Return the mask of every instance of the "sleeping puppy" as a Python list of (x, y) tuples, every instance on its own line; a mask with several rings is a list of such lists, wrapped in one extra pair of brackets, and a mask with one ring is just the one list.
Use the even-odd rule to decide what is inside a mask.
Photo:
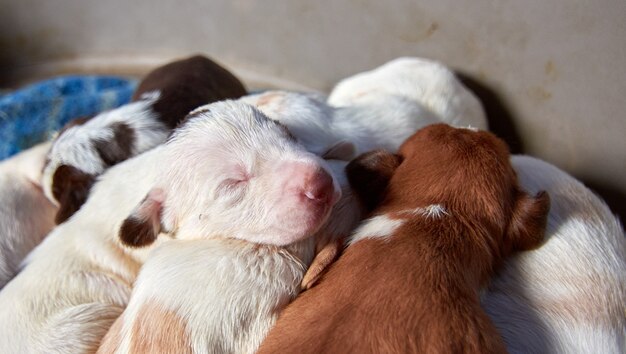
[[(257, 110), (241, 102), (225, 101), (209, 105), (190, 115), (168, 143), (110, 168), (95, 185), (87, 202), (71, 219), (55, 228), (51, 233), (26, 259), (23, 270), (0, 293), (0, 322), (4, 326), (0, 334), (0, 353), (46, 352), (94, 352), (110, 326), (127, 304), (133, 283), (150, 250), (163, 241), (174, 237), (181, 242), (218, 235), (236, 235), (240, 239), (280, 246), (297, 242), (315, 232), (326, 220), (333, 200), (337, 198), (337, 183), (332, 177), (324, 161), (307, 151), (293, 139), (284, 126), (270, 120)], [(157, 237), (161, 230), (170, 234)], [(120, 230), (125, 237), (121, 240), (117, 235)]]
[(171, 131), (190, 111), (199, 106), (210, 102), (239, 97), (246, 93), (245, 89), (238, 79), (218, 64), (203, 56), (194, 56), (189, 58), (173, 62), (153, 70), (142, 80), (133, 96), (134, 102), (113, 110), (102, 113), (89, 120), (72, 121), (63, 129), (55, 140), (49, 152), (43, 174), (43, 184), (46, 195), (54, 204), (60, 206), (55, 222), (60, 223), (66, 220), (78, 210), (85, 201), (96, 178), (108, 168), (116, 164), (164, 142)]
[[(504, 342), (480, 306), (479, 291), (488, 281), (502, 261), (512, 252), (537, 247), (542, 239), (549, 207), (549, 197), (543, 191), (533, 198), (519, 188), (506, 145), (490, 133), (458, 129), (438, 123), (424, 128), (404, 142), (397, 156), (380, 150), (360, 156), (348, 167), (348, 177), (355, 191), (370, 206), (383, 199), (372, 215), (356, 230), (343, 254), (311, 290), (304, 293), (286, 308), (257, 353), (378, 353), (382, 352), (443, 353), (463, 352), (480, 353), (505, 353)], [(382, 196), (373, 197), (368, 194), (384, 192)]]
[(480, 129), (486, 130), (487, 126), (484, 111), (478, 99), (462, 84), (451, 70), (441, 63), (423, 58), (411, 57), (403, 57), (391, 61), (373, 70), (357, 74), (341, 81), (334, 87), (328, 98), (328, 103), (332, 106), (342, 107), (347, 106), (360, 106), (379, 105), (390, 97), (395, 97), (398, 101), (405, 100), (419, 103), (443, 122), (457, 127), (470, 126)]
[(46, 199), (41, 188), (41, 173), (46, 153), (50, 147), (50, 143), (42, 143), (6, 160), (0, 162), (0, 289), (16, 275), (20, 263), (24, 258), (43, 238), (54, 226), (54, 216), (56, 212), (56, 207)]
[(540, 249), (520, 254), (510, 260), (492, 282), (482, 298), (483, 306), (502, 335), (509, 351), (515, 353), (626, 353), (626, 240), (622, 226), (605, 203), (581, 183), (557, 168), (543, 161), (527, 156), (514, 156), (511, 161), (518, 174), (522, 186), (529, 191), (547, 190), (551, 198), (551, 205), (546, 234), (546, 242)]
[(243, 101), (255, 105), (271, 118), (276, 119), (289, 126), (291, 130), (310, 151), (332, 158), (349, 160), (359, 154), (376, 149), (384, 149), (395, 153), (401, 143), (419, 129), (429, 124), (446, 123), (459, 127), (472, 127), (486, 129), (487, 124), (484, 112), (479, 101), (455, 76), (448, 68), (439, 63), (417, 58), (401, 58), (388, 63), (373, 71), (359, 74), (341, 81), (332, 92), (326, 104), (316, 94), (273, 91), (242, 97)]
[[(112, 327), (99, 349), (99, 353), (254, 353), (282, 309), (298, 294), (301, 280), (313, 256), (316, 238), (334, 232), (344, 233), (345, 224), (354, 225), (349, 219), (354, 212), (354, 208), (345, 208), (352, 198), (349, 193), (341, 197), (344, 205), (334, 209), (325, 225), (313, 236), (284, 245), (279, 233), (273, 232), (272, 239), (257, 240), (256, 235), (218, 234), (206, 239), (182, 241), (177, 239), (163, 243), (150, 254), (137, 279), (128, 307)], [(339, 183), (348, 188), (344, 172), (345, 162), (331, 161), (332, 174), (340, 176)], [(327, 196), (317, 199), (329, 205), (333, 204), (339, 195), (339, 190), (331, 189), (329, 185), (321, 190), (326, 190)], [(132, 241), (134, 236), (125, 232), (124, 226), (120, 235), (123, 241), (128, 237)], [(253, 189), (257, 176), (245, 182)], [(279, 168), (285, 176), (293, 174), (283, 168)], [(168, 176), (177, 178), (178, 174), (173, 173)], [(272, 176), (275, 180), (281, 176)]]

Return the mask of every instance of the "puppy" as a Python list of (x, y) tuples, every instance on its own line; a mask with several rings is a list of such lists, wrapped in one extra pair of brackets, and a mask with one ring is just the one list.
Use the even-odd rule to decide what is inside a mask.
[(55, 140), (49, 152), (43, 175), (43, 184), (46, 195), (59, 209), (56, 218), (57, 224), (65, 221), (78, 210), (85, 201), (96, 178), (108, 168), (116, 164), (151, 148), (165, 141), (170, 132), (192, 109), (204, 104), (224, 99), (240, 97), (247, 92), (239, 80), (218, 64), (203, 56), (194, 56), (189, 58), (173, 62), (158, 68), (149, 73), (139, 85), (133, 97), (134, 102), (101, 114), (89, 120), (81, 120), (68, 123)]
[(487, 125), (484, 112), (478, 99), (464, 87), (449, 69), (439, 63), (417, 58), (401, 58), (388, 63), (373, 71), (359, 74), (341, 81), (335, 88), (326, 103), (319, 99), (319, 95), (278, 91), (270, 91), (241, 98), (246, 102), (256, 106), (269, 116), (289, 126), (291, 130), (309, 150), (326, 157), (348, 160), (367, 151), (381, 148), (395, 153), (402, 142), (422, 127), (436, 123), (446, 123), (460, 127), (472, 127), (486, 129)]
[[(168, 143), (110, 168), (95, 185), (87, 202), (71, 219), (55, 228), (51, 233), (26, 259), (23, 270), (0, 293), (0, 321), (5, 327), (0, 333), (0, 353), (42, 352), (94, 352), (110, 326), (127, 304), (133, 283), (150, 250), (170, 237), (156, 237), (162, 230), (182, 241), (216, 235), (236, 235), (240, 239), (279, 246), (295, 243), (315, 232), (326, 221), (338, 184), (331, 176), (323, 160), (303, 149), (282, 125), (270, 120), (257, 110), (241, 102), (223, 101), (207, 106), (191, 115)], [(124, 236), (121, 242), (117, 232)]]
[(19, 264), (24, 258), (43, 238), (53, 227), (56, 208), (44, 195), (41, 186), (40, 179), (46, 153), (51, 143), (42, 143), (0, 163), (0, 290), (16, 274)]
[(395, 97), (399, 102), (403, 99), (421, 104), (424, 108), (439, 118), (441, 122), (460, 127), (469, 125), (476, 128), (486, 130), (487, 124), (484, 111), (479, 101), (458, 79), (450, 69), (441, 63), (422, 58), (410, 57), (403, 57), (391, 61), (371, 71), (360, 73), (339, 82), (332, 91), (328, 99), (329, 105), (341, 107), (361, 105), (365, 106), (381, 104), (390, 97)]
[(483, 306), (502, 335), (510, 353), (626, 353), (626, 240), (622, 226), (606, 205), (596, 195), (575, 179), (552, 165), (537, 159), (525, 156), (514, 156), (511, 161), (517, 171), (521, 185), (529, 191), (547, 190), (551, 198), (551, 205), (546, 234), (545, 244), (537, 250), (520, 254), (506, 262), (505, 266), (492, 282), (482, 298)]
[[(373, 215), (357, 229), (344, 253), (314, 287), (300, 296), (285, 310), (261, 347), (259, 353), (290, 353), (351, 352), (355, 353), (404, 352), (442, 353), (461, 352), (486, 353), (505, 352), (505, 347), (494, 326), (480, 307), (478, 292), (488, 281), (502, 260), (513, 251), (529, 249), (538, 246), (542, 239), (549, 207), (549, 197), (543, 191), (533, 198), (519, 188), (514, 171), (510, 165), (507, 145), (489, 133), (458, 129), (438, 123), (422, 129), (405, 142), (397, 155), (379, 151), (369, 153), (352, 162), (348, 169), (348, 175), (356, 193), (371, 203), (377, 201), (366, 194), (385, 190), (385, 195)], [(374, 176), (367, 185), (359, 184), (364, 174)]]
[[(345, 219), (354, 213), (351, 208), (339, 208), (334, 210), (325, 225), (312, 237), (283, 246), (255, 242), (254, 238), (216, 236), (207, 239), (187, 241), (174, 240), (166, 242), (152, 252), (140, 273), (127, 308), (113, 326), (103, 341), (98, 353), (149, 353), (163, 352), (206, 353), (254, 353), (282, 309), (297, 295), (304, 273), (312, 259), (316, 237), (330, 233), (348, 231), (335, 224), (338, 220), (343, 226), (351, 221)], [(345, 162), (333, 161), (331, 165), (333, 175), (344, 175)], [(339, 191), (327, 189), (326, 204), (335, 202)], [(342, 197), (345, 204), (351, 198), (349, 194)], [(345, 177), (339, 180), (347, 187)], [(133, 237), (122, 232), (120, 237)], [(255, 183), (253, 178), (247, 183)]]

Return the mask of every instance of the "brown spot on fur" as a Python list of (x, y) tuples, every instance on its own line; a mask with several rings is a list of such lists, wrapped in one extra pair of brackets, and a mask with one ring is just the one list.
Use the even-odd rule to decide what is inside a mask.
[(74, 214), (83, 205), (87, 198), (91, 187), (95, 180), (95, 176), (84, 172), (70, 165), (60, 165), (55, 171), (52, 178), (52, 193), (59, 204), (59, 209), (54, 220), (58, 224), (62, 223)]
[(116, 122), (109, 127), (113, 132), (113, 137), (108, 140), (95, 140), (92, 142), (93, 146), (106, 166), (110, 167), (127, 159), (133, 155), (133, 149), (136, 137), (135, 136), (135, 131), (125, 123), (121, 122)]
[(181, 317), (173, 311), (165, 309), (155, 303), (148, 302), (141, 307), (134, 321), (130, 346), (130, 353), (177, 353), (184, 354), (193, 352), (188, 332), (185, 323)]
[(140, 220), (132, 216), (124, 220), (120, 229), (119, 236), (122, 243), (130, 247), (144, 247), (154, 242), (158, 236), (158, 232), (154, 228), (150, 220)]
[(239, 98), (247, 93), (242, 83), (229, 71), (215, 62), (203, 56), (197, 55), (181, 60), (175, 61), (160, 67), (152, 71), (141, 81), (132, 98), (133, 102), (139, 100), (144, 93), (158, 90), (162, 93), (153, 106), (153, 110), (159, 115), (158, 119), (170, 129), (175, 128), (186, 116), (190, 111), (202, 105), (221, 100)]
[(122, 338), (123, 320), (123, 314), (116, 319), (116, 320), (106, 334), (102, 340), (97, 352), (97, 354), (114, 354), (118, 350), (121, 343)]
[[(530, 244), (541, 238), (544, 231), (541, 226), (547, 215), (547, 205), (544, 195), (532, 199), (520, 191), (516, 176), (510, 164), (507, 146), (491, 133), (457, 129), (444, 125), (432, 125), (421, 130), (408, 139), (400, 148), (401, 161), (391, 176), (381, 204), (374, 215), (397, 214), (436, 204), (443, 205), (447, 213), (445, 217), (429, 218), (419, 213), (403, 213), (405, 220), (388, 238), (366, 238), (351, 245), (320, 279), (316, 286), (303, 293), (285, 309), (257, 353), (298, 353), (343, 352), (366, 353), (380, 352), (449, 353), (504, 353), (506, 349), (498, 332), (480, 306), (478, 291), (493, 274), (496, 268), (511, 251), (508, 229), (511, 222), (528, 224), (519, 228), (534, 233), (513, 232)], [(365, 188), (356, 187), (356, 193), (372, 193)], [(529, 203), (519, 198), (528, 198)]]
[(260, 97), (257, 101), (256, 105), (259, 107), (266, 105), (273, 101), (275, 99), (283, 96), (284, 95), (278, 92), (270, 92), (272, 93), (267, 93), (260, 96)]

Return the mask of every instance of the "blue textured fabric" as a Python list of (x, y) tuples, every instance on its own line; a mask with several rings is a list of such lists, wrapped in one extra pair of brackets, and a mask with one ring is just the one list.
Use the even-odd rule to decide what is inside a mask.
[(106, 76), (63, 76), (33, 84), (19, 90), (0, 95), (0, 159), (3, 159), (32, 146), (37, 143), (48, 139), (67, 122), (78, 117), (94, 115), (100, 112), (114, 108), (129, 102), (133, 92), (137, 84), (136, 80), (118, 77)]

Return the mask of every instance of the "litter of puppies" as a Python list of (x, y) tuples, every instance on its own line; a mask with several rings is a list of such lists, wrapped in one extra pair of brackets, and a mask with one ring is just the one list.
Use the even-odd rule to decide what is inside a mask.
[(420, 58), (401, 58), (340, 81), (326, 98), (323, 94), (274, 90), (248, 95), (240, 80), (218, 63), (199, 55), (160, 66), (143, 79), (128, 105), (68, 124), (55, 139), (0, 163), (0, 342), (0, 353), (259, 353), (550, 352), (626, 352), (626, 240), (622, 226), (602, 201), (572, 177), (545, 162), (526, 156), (510, 156), (506, 143), (488, 131), (487, 120), (480, 102), (444, 64)]

